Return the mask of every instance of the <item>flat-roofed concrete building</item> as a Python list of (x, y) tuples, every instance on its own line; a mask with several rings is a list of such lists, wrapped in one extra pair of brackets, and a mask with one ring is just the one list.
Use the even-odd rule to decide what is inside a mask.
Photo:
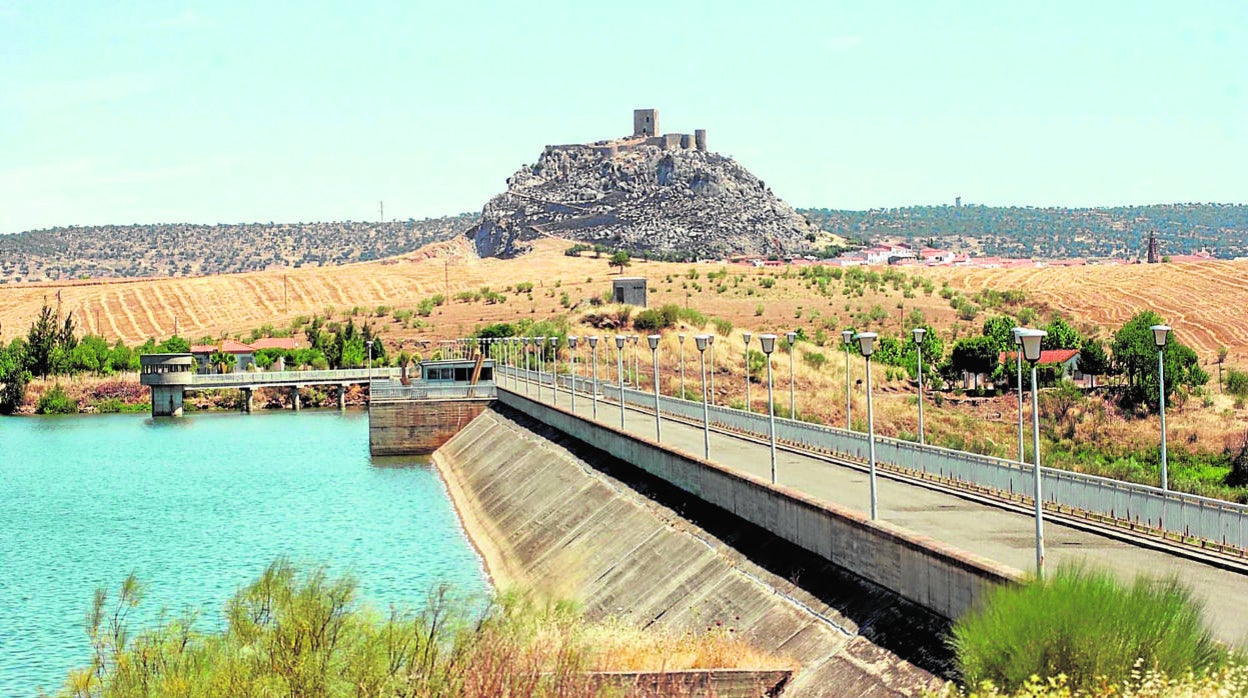
[(613, 300), (617, 303), (634, 305), (643, 307), (647, 307), (647, 279), (640, 277), (620, 277), (613, 280)]

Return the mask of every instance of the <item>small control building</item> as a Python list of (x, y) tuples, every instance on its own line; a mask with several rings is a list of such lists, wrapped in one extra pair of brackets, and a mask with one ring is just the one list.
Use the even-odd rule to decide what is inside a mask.
[(647, 307), (647, 279), (640, 277), (621, 277), (613, 280), (613, 299), (615, 303)]

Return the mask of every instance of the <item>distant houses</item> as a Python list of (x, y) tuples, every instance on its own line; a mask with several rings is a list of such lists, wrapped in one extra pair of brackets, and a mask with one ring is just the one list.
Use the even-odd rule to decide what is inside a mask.
[[(199, 368), (200, 373), (219, 373), (219, 367), (212, 365), (211, 356), (218, 352), (235, 356), (235, 362), (231, 370), (236, 372), (250, 370), (256, 363), (255, 356), (256, 352), (266, 349), (294, 350), (298, 348), (296, 340), (289, 337), (271, 337), (258, 339), (249, 344), (230, 339), (222, 340), (216, 344), (204, 344), (192, 345), (191, 352)], [(284, 361), (280, 357), (269, 370), (284, 370)]]

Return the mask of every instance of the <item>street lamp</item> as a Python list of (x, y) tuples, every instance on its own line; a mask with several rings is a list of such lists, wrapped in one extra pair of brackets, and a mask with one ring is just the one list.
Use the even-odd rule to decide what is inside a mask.
[(745, 403), (746, 411), (751, 413), (751, 396), (749, 357), (749, 347), (752, 336), (751, 332), (745, 331), (743, 335), (745, 351), (744, 355), (745, 367), (746, 400)]
[(1021, 464), (1024, 460), (1023, 403), (1023, 387), (1022, 360), (1023, 356), (1022, 345), (1022, 334), (1029, 330), (1025, 327), (1013, 327), (1012, 332), (1016, 349), (1016, 357), (1018, 416), (1018, 460)]
[(557, 347), (558, 337), (552, 336), (548, 338), (552, 353), (551, 363), (553, 404), (557, 406), (558, 402), (558, 393), (559, 387), (558, 382)]
[(696, 347), (700, 353), (702, 379), (701, 383), (704, 420), (704, 458), (709, 461), (709, 414), (707, 384), (706, 357), (706, 350), (712, 346), (713, 335), (699, 334), (694, 337)]
[(853, 337), (858, 344), (860, 352), (865, 359), (866, 371), (866, 386), (868, 415), (869, 459), (870, 519), (875, 520), (877, 515), (876, 461), (873, 422), (873, 412), (871, 370), (871, 356), (874, 351), (874, 343), (878, 335), (873, 332), (860, 332)]
[(850, 369), (850, 348), (853, 343), (854, 331), (846, 329), (842, 331), (842, 335), (846, 358), (846, 371), (845, 375), (846, 397), (846, 430), (852, 430), (851, 416)]
[(599, 341), (599, 337), (595, 335), (588, 338), (589, 345), (591, 349), (593, 368), (593, 374), (591, 399), (592, 405), (592, 415), (594, 420), (597, 420), (598, 390), (598, 375), (597, 346)]
[(1042, 341), (1048, 332), (1034, 329), (1023, 329), (1018, 333), (1022, 346), (1022, 351), (1031, 368), (1031, 379), (1034, 465), (1033, 470), (1033, 492), (1035, 507), (1035, 540), (1037, 577), (1042, 577), (1044, 570), (1044, 548), (1042, 498), (1041, 482), (1042, 478), (1038, 421), (1037, 373), (1036, 365), (1040, 358)]
[(1158, 350), (1159, 372), (1159, 396), (1161, 439), (1160, 443), (1161, 455), (1161, 487), (1163, 491), (1168, 489), (1168, 460), (1166, 434), (1165, 403), (1164, 351), (1171, 328), (1165, 325), (1155, 325), (1150, 327), (1153, 334), (1155, 344)]
[(577, 336), (569, 336), (568, 339), (570, 367), (569, 368), (570, 376), (571, 408), (574, 415), (576, 411), (576, 383), (577, 379), (576, 370), (576, 349), (579, 341)]
[(648, 343), (652, 351), (653, 357), (653, 381), (656, 435), (656, 442), (661, 442), (660, 390), (659, 379), (659, 365), (657, 352), (661, 336), (658, 334), (652, 334), (647, 337)]
[(531, 391), (531, 382), (529, 372), (530, 354), (529, 347), (533, 338), (526, 336), (522, 338), (523, 351), (522, 354), (524, 360), (523, 365), (525, 388), (525, 395), (528, 396)]
[(786, 337), (789, 346), (790, 364), (790, 419), (797, 420), (797, 415), (795, 407), (794, 353), (794, 348), (797, 335), (796, 331), (788, 331)]
[(774, 350), (777, 337), (775, 334), (761, 334), (759, 337), (762, 350), (766, 358), (767, 370), (769, 428), (771, 481), (774, 485), (777, 481), (775, 417), (772, 367), (771, 356)]
[(927, 329), (920, 327), (912, 330), (913, 339), (917, 349), (918, 401), (918, 433), (920, 446), (925, 443), (923, 413), (923, 385), (922, 346)]
[(715, 373), (714, 350), (714, 344), (715, 334), (705, 334), (706, 343), (710, 353), (710, 388), (709, 399), (712, 405), (715, 401)]
[(620, 427), (623, 431), (625, 425), (624, 391), (623, 380), (623, 349), (627, 340), (627, 336), (616, 335), (614, 338), (617, 349), (617, 376), (619, 391)]
[(367, 371), (370, 390), (370, 402), (371, 400), (371, 393), (373, 380), (372, 379), (372, 372), (371, 367), (372, 361), (373, 339), (366, 342), (368, 350), (368, 369)]
[(679, 333), (678, 336), (680, 347), (680, 399), (682, 400), (686, 399), (685, 382), (684, 342), (687, 336), (683, 333)]

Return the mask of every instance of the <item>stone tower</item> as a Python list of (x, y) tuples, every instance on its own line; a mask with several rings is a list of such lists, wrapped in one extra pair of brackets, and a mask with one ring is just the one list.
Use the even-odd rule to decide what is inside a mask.
[(1161, 261), (1159, 253), (1159, 246), (1155, 231), (1151, 231), (1148, 243), (1147, 254), (1147, 263), (1151, 264), (1155, 264)]
[(649, 137), (659, 135), (658, 120), (658, 109), (635, 109), (633, 117), (633, 136), (644, 136)]

